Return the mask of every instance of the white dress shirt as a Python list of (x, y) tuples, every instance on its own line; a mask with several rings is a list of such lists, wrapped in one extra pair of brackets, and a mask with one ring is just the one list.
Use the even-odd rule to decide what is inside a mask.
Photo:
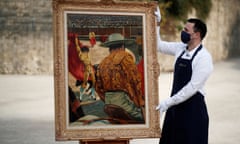
[[(171, 99), (169, 105), (176, 105), (185, 101), (195, 94), (198, 90), (201, 94), (205, 96), (206, 94), (204, 90), (204, 86), (208, 78), (213, 70), (213, 65), (212, 58), (210, 54), (204, 46), (203, 46), (201, 50), (199, 51), (195, 57), (192, 62), (192, 76), (190, 81), (179, 91), (172, 97), (169, 99)], [(185, 51), (185, 52), (182, 56), (183, 59), (191, 59), (193, 55), (197, 49), (200, 45), (200, 44), (195, 48), (189, 52), (186, 48), (187, 45), (181, 42), (169, 42), (163, 41), (160, 39), (160, 35), (158, 33), (158, 39), (157, 50), (160, 52), (174, 56), (175, 56), (175, 62), (182, 52)]]

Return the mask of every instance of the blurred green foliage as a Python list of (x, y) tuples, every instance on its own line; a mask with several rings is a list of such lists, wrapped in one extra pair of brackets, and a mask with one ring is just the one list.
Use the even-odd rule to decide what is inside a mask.
[[(188, 18), (188, 14), (192, 12), (193, 12), (194, 9), (196, 13), (196, 17), (197, 17), (203, 20), (206, 20), (210, 13), (212, 6), (212, 0), (156, 0), (159, 2), (159, 6), (161, 10), (162, 20), (161, 26), (164, 28), (163, 32), (167, 33), (177, 31), (181, 31), (183, 27), (183, 22), (185, 23)], [(173, 25), (175, 26), (175, 30), (173, 31), (171, 31), (173, 30), (168, 28), (168, 25)]]
[[(212, 6), (212, 1), (210, 0), (159, 0), (157, 1), (161, 4), (168, 5), (167, 9), (166, 7), (167, 14), (179, 20), (185, 21), (187, 18), (188, 13), (192, 12), (192, 11), (194, 8), (196, 12), (196, 16), (201, 19), (205, 20), (208, 16), (211, 10)], [(170, 7), (169, 5), (170, 2)]]
[(196, 13), (196, 17), (197, 17), (203, 20), (206, 20), (210, 13), (212, 6), (212, 0), (120, 0), (123, 1), (141, 1), (143, 2), (158, 1), (161, 12), (161, 27), (163, 28), (161, 32), (164, 33), (174, 33), (177, 31), (181, 31), (183, 27), (183, 23), (185, 23), (188, 18), (188, 14), (192, 12), (193, 12), (194, 9)]
[(195, 9), (197, 17), (203, 20), (206, 20), (211, 10), (212, 6), (212, 0), (120, 0), (123, 1), (143, 1), (147, 2), (152, 1), (158, 1), (161, 11), (161, 15), (166, 16), (170, 16), (177, 19), (178, 20), (185, 21), (187, 18), (188, 13), (192, 12), (193, 9)]
[(196, 12), (196, 17), (201, 19), (204, 21), (206, 20), (210, 13), (212, 6), (212, 0), (120, 0), (123, 1), (140, 1), (144, 2), (157, 1), (159, 5), (161, 12), (161, 32), (162, 34), (173, 35), (178, 31), (181, 31), (183, 28), (184, 23), (185, 23), (188, 18), (188, 14), (194, 11)]

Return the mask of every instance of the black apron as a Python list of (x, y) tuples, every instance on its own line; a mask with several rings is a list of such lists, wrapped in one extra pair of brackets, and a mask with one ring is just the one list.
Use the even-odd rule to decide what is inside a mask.
[[(184, 102), (172, 107), (167, 110), (163, 126), (162, 133), (159, 144), (208, 144), (208, 129), (209, 121), (208, 114), (206, 106), (203, 95), (199, 91), (190, 98)], [(185, 86), (190, 80), (192, 75), (192, 61), (196, 55), (201, 49), (203, 45), (200, 45), (190, 60), (181, 58), (184, 53), (184, 50), (177, 60), (175, 64), (174, 76), (173, 87), (171, 95), (172, 96)]]

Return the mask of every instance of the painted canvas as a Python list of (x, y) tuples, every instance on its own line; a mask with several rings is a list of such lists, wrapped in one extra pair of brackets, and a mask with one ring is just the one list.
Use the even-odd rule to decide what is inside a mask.
[(81, 1), (53, 0), (54, 20), (54, 64), (55, 94), (56, 140), (83, 139), (89, 139), (111, 137), (129, 138), (140, 137), (159, 137), (160, 133), (158, 112), (154, 110), (158, 102), (158, 84), (159, 66), (157, 60), (156, 50), (155, 29), (156, 22), (153, 13), (156, 7), (156, 3), (152, 2), (147, 3), (139, 2), (125, 2), (105, 1), (91, 2)]

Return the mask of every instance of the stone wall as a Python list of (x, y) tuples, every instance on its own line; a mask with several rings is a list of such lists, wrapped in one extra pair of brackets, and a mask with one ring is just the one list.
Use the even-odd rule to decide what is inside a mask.
[(227, 0), (229, 1), (221, 0), (214, 0), (212, 12), (211, 12), (210, 16), (207, 21), (208, 29), (209, 27), (207, 39), (205, 43), (211, 53), (212, 53), (214, 60), (219, 60), (224, 59), (228, 57), (235, 56), (240, 56), (240, 48), (238, 44), (237, 44), (240, 40), (240, 1), (238, 0)]
[[(53, 74), (53, 48), (52, 25), (52, 0), (1, 0), (0, 5), (0, 74)], [(240, 50), (238, 42), (240, 41), (240, 16), (239, 11), (240, 0), (213, 0), (213, 7), (210, 16), (207, 20), (208, 28), (208, 34), (204, 43), (213, 56), (214, 61), (225, 59), (230, 55), (237, 56), (240, 54)], [(159, 55), (159, 60), (162, 72), (172, 70), (173, 57)]]
[[(220, 61), (230, 57), (235, 57), (240, 56), (240, 48), (239, 44), (240, 40), (240, 1), (238, 0), (227, 0), (229, 1), (221, 0), (212, 0), (213, 4), (213, 6), (210, 14), (207, 20), (206, 21), (208, 28), (208, 32), (206, 37), (204, 41), (203, 42), (204, 45), (209, 51), (212, 55), (214, 62)], [(159, 62), (161, 66), (161, 70), (164, 71), (172, 71), (173, 69), (173, 57), (160, 54), (159, 55)], [(195, 17), (194, 10), (193, 13), (189, 14), (189, 18), (191, 17)], [(176, 35), (178, 36), (177, 37), (176, 41), (180, 41), (180, 33)]]
[(0, 73), (3, 74), (52, 74), (53, 70), (53, 48), (52, 25), (52, 11), (51, 0), (1, 0), (0, 3), (0, 60)]

